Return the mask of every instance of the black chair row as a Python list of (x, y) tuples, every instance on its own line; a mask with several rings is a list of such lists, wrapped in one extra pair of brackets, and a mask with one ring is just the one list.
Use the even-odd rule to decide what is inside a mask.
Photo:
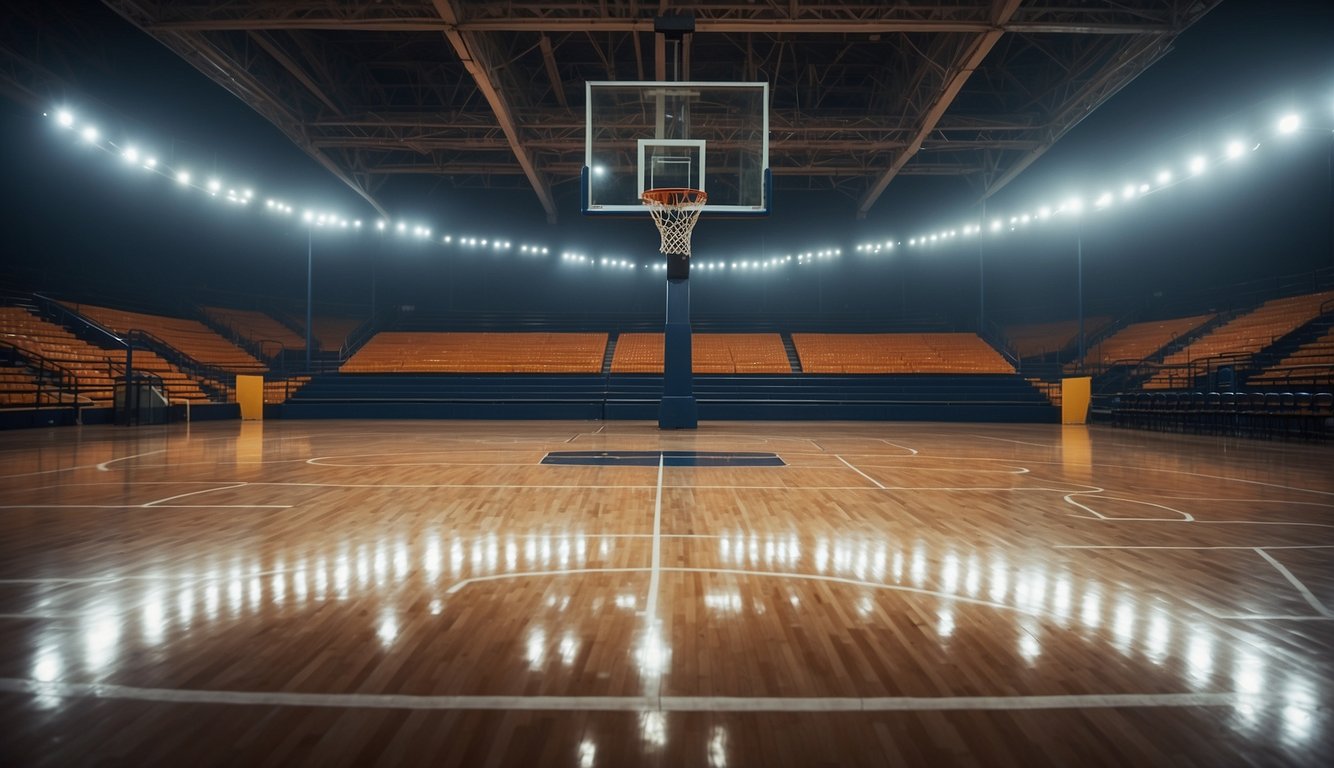
[(1121, 395), (1111, 411), (1117, 425), (1158, 430), (1275, 438), (1280, 437), (1319, 439), (1334, 433), (1334, 394), (1326, 392), (1137, 392)]

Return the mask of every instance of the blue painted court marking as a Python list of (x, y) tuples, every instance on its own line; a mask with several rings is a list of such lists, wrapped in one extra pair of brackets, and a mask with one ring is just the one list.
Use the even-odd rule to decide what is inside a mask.
[(762, 452), (665, 451), (559, 451), (548, 453), (540, 463), (557, 465), (610, 466), (640, 466), (647, 467), (658, 466), (660, 461), (666, 467), (768, 467), (786, 466), (785, 462), (774, 453)]

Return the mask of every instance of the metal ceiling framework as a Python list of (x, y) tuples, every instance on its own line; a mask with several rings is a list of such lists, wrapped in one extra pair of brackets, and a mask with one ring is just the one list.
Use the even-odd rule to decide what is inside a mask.
[(710, 81), (766, 80), (771, 84), (771, 163), (777, 188), (833, 188), (855, 200), (859, 218), (870, 212), (885, 189), (899, 176), (964, 176), (984, 198), (1004, 187), (1086, 116), (1165, 54), (1176, 37), (1222, 0), (986, 0), (900, 4), (811, 0), (713, 2), (383, 0), (370, 4), (328, 0), (102, 0), (108, 6), (270, 120), (296, 144), (383, 212), (376, 193), (385, 181), (401, 174), (439, 174), (462, 186), (530, 188), (554, 221), (555, 187), (577, 181), (584, 156), (583, 83), (588, 80), (637, 80), (653, 72), (655, 15), (691, 12), (696, 20), (690, 55), (691, 79)]

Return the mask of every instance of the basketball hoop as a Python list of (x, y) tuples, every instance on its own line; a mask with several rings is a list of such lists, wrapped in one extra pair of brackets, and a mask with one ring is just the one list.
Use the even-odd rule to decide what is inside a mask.
[(691, 252), (690, 240), (693, 229), (707, 200), (707, 194), (702, 190), (686, 188), (660, 188), (645, 190), (641, 196), (641, 201), (649, 210), (661, 234), (660, 253), (689, 256)]

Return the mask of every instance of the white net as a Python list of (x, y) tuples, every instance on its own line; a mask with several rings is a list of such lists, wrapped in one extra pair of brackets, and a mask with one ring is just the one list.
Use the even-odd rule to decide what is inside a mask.
[(691, 252), (691, 234), (702, 209), (707, 201), (707, 194), (701, 190), (679, 188), (646, 190), (640, 199), (649, 210), (661, 234), (660, 252), (667, 254), (677, 254), (689, 256)]

